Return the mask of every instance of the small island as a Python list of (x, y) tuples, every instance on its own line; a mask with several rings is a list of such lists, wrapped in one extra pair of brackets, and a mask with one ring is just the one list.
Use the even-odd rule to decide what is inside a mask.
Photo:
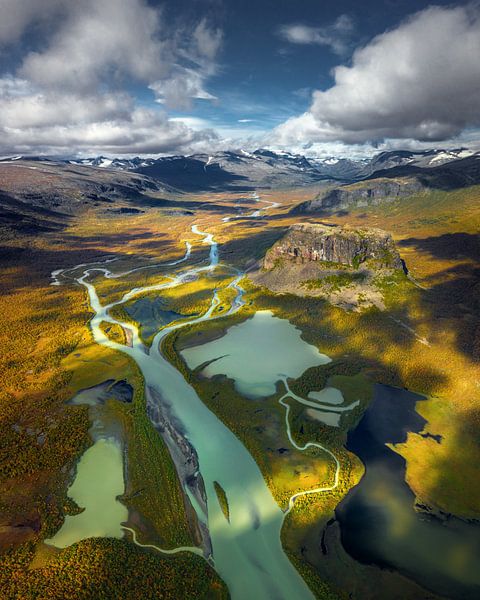
[(221, 485), (216, 481), (214, 481), (214, 486), (215, 490), (220, 506), (225, 517), (230, 522), (230, 517), (228, 500), (225, 491)]

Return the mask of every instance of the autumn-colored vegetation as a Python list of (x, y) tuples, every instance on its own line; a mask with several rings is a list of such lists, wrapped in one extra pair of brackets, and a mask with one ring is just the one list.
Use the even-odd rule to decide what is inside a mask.
[[(62, 267), (69, 267), (115, 254), (125, 259), (125, 239), (135, 240), (128, 249), (158, 260), (176, 258), (184, 252), (184, 246), (176, 243), (175, 228), (169, 227), (168, 244), (157, 242), (153, 247), (139, 248), (145, 243), (145, 233), (158, 240), (158, 212), (152, 211), (136, 222), (137, 217), (116, 219), (86, 212), (81, 220), (70, 219), (60, 234), (17, 237), (0, 231), (4, 248), (1, 259), (0, 333), (2, 345), (0, 417), (2, 436), (0, 443), (0, 551), (10, 548), (16, 562), (16, 546), (29, 540), (35, 544), (52, 535), (61, 525), (65, 514), (73, 514), (78, 510), (65, 495), (74, 475), (76, 462), (91, 442), (88, 431), (91, 424), (88, 407), (70, 405), (66, 402), (79, 390), (96, 385), (108, 379), (128, 381), (134, 388), (134, 402), (126, 404), (112, 399), (97, 409), (116, 422), (115, 430), (120, 431), (126, 446), (126, 489), (122, 500), (128, 507), (140, 540), (144, 542), (156, 542), (165, 547), (196, 544), (195, 518), (191, 508), (189, 518), (178, 479), (168, 451), (146, 416), (142, 377), (134, 363), (123, 354), (101, 347), (94, 343), (87, 325), (91, 315), (84, 289), (72, 282), (72, 271), (61, 277), (62, 286), (50, 286), (50, 272)], [(0, 585), (1, 597), (28, 598), (35, 588), (44, 591), (44, 597), (68, 597), (69, 591), (56, 592), (63, 566), (56, 575), (48, 578), (46, 571), (39, 571), (34, 579), (5, 570), (14, 577), (25, 579), (25, 587), (16, 589)], [(126, 575), (120, 562), (116, 576), (111, 561), (101, 570), (96, 562), (87, 574), (92, 586), (112, 568), (112, 578)], [(70, 554), (68, 571), (74, 583), (75, 563), (79, 567), (88, 560), (88, 546), (83, 554)], [(108, 334), (118, 341), (125, 341), (122, 328), (104, 324)], [(201, 563), (204, 571), (208, 565), (193, 555), (187, 555), (177, 564)], [(171, 572), (175, 573), (177, 557), (166, 560)], [(106, 591), (97, 597), (123, 597)], [(6, 597), (4, 590), (16, 595)], [(216, 587), (222, 586), (215, 575)], [(112, 542), (121, 546), (125, 541)]]
[[(292, 217), (288, 211), (294, 204), (314, 196), (314, 191), (304, 190), (271, 192), (269, 200), (283, 202), (270, 221), (241, 219), (222, 224), (217, 213), (168, 216), (168, 210), (150, 209), (143, 214), (118, 217), (92, 210), (50, 235), (2, 238), (0, 316), (0, 428), (0, 550), (4, 550), (0, 586), (4, 598), (223, 598), (226, 590), (204, 561), (190, 554), (168, 558), (138, 549), (124, 540), (85, 540), (33, 569), (29, 568), (37, 545), (59, 528), (65, 515), (74, 511), (65, 495), (79, 457), (90, 443), (88, 407), (65, 404), (77, 391), (109, 379), (126, 379), (135, 389), (131, 405), (109, 400), (105, 409), (116, 421), (125, 439), (127, 476), (124, 498), (140, 540), (166, 546), (195, 543), (194, 517), (186, 504), (169, 453), (146, 416), (142, 377), (136, 365), (123, 354), (95, 345), (87, 327), (90, 313), (85, 292), (66, 275), (61, 286), (49, 286), (50, 271), (116, 254), (119, 260), (111, 264), (119, 271), (152, 261), (173, 260), (183, 255), (185, 240), (200, 241), (189, 231), (194, 218), (201, 228), (219, 236), (221, 260), (245, 270), (296, 220), (317, 220), (314, 215)], [(370, 396), (373, 381), (404, 387), (429, 397), (418, 409), (428, 422), (427, 431), (443, 436), (441, 445), (413, 433), (397, 450), (407, 459), (407, 481), (420, 499), (443, 510), (467, 517), (479, 516), (480, 483), (476, 471), (480, 456), (478, 441), (479, 422), (480, 294), (475, 236), (480, 228), (478, 187), (451, 192), (434, 192), (340, 215), (322, 215), (318, 220), (341, 224), (378, 226), (392, 233), (414, 281), (378, 281), (385, 296), (386, 311), (370, 308), (361, 312), (347, 312), (320, 299), (274, 294), (243, 281), (246, 305), (238, 314), (175, 332), (164, 341), (164, 352), (194, 385), (203, 401), (235, 432), (255, 458), (280, 506), (285, 508), (291, 494), (332, 481), (334, 464), (320, 449), (300, 453), (290, 447), (285, 431), (285, 409), (277, 402), (283, 391), (260, 401), (242, 399), (228, 379), (205, 380), (188, 370), (177, 354), (183, 344), (205, 342), (259, 309), (269, 309), (300, 327), (304, 339), (332, 357), (333, 363), (310, 370), (290, 385), (300, 396), (328, 384), (341, 389), (348, 403), (359, 398), (362, 406), (343, 416), (339, 430), (309, 419), (302, 407), (290, 400), (292, 433), (299, 444), (315, 440), (333, 450), (341, 462), (341, 480), (337, 491), (300, 497), (287, 520), (281, 537), (289, 556), (319, 597), (330, 598), (330, 592), (300, 551), (308, 536), (316, 540), (338, 501), (359, 479), (364, 469), (359, 461), (343, 448), (347, 428), (353, 426)], [(218, 277), (203, 277), (163, 293), (167, 308), (188, 316), (207, 309), (213, 289), (219, 287), (220, 313), (225, 311), (235, 292), (225, 288), (233, 273), (219, 271)], [(159, 268), (116, 279), (96, 278), (104, 302), (118, 299), (133, 286), (161, 283), (165, 273)], [(206, 247), (194, 247), (192, 262), (207, 258)], [(121, 342), (123, 331), (109, 325), (108, 334)], [(121, 307), (114, 313), (127, 321)], [(215, 195), (201, 200), (215, 202)]]
[(89, 445), (88, 431), (89, 423), (86, 407), (64, 405), (69, 398), (68, 385), (72, 375), (60, 367), (62, 359), (74, 351), (79, 339), (79, 332), (88, 317), (83, 295), (78, 289), (71, 289), (59, 294), (57, 289), (48, 285), (48, 277), (35, 266), (35, 253), (19, 249), (20, 262), (13, 253), (4, 255), (0, 279), (2, 290), (0, 298), (0, 342), (2, 346), (0, 370), (1, 385), (0, 418), (2, 434), (0, 438), (0, 509), (2, 525), (27, 525), (33, 536), (46, 535), (59, 524), (66, 486), (77, 458)]
[(116, 324), (109, 323), (103, 320), (100, 324), (101, 329), (109, 339), (120, 344), (126, 345), (126, 337), (124, 329), (120, 325)]
[(27, 544), (17, 549), (5, 552), (0, 558), (0, 588), (3, 600), (37, 600), (41, 599), (84, 600), (130, 600), (134, 598), (145, 600), (172, 600), (183, 599), (222, 600), (228, 598), (226, 586), (219, 580), (214, 570), (202, 558), (186, 554), (171, 558), (138, 548), (133, 544), (114, 539), (93, 538), (78, 543), (52, 556), (41, 566), (30, 568), (34, 555), (34, 544)]
[(229, 520), (229, 515), (230, 513), (229, 508), (228, 499), (224, 490), (222, 486), (216, 481), (214, 481), (214, 486), (217, 497), (223, 513), (226, 519)]

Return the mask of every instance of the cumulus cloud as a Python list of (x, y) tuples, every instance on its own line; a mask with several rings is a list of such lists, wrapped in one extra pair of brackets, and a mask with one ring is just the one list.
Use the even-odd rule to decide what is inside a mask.
[(86, 95), (79, 95), (66, 91), (53, 90), (45, 91), (33, 85), (29, 81), (12, 77), (0, 78), (0, 126), (12, 130), (26, 128), (38, 128), (54, 125), (64, 126), (74, 123), (80, 125), (104, 120), (121, 119), (128, 119), (133, 107), (132, 98), (126, 94), (116, 93), (109, 93)]
[(113, 155), (152, 154), (168, 153), (172, 151), (187, 152), (211, 143), (218, 137), (212, 130), (196, 131), (182, 122), (169, 120), (166, 113), (136, 108), (129, 114), (129, 119), (101, 120), (84, 124), (74, 123), (65, 124), (53, 123), (41, 127), (25, 126), (18, 128), (5, 126), (0, 143), (0, 151), (3, 155), (8, 152), (27, 153), (31, 151), (33, 138), (35, 141), (35, 148), (39, 153), (62, 154), (72, 154), (72, 148), (76, 153), (89, 154), (109, 153)]
[(214, 101), (218, 98), (206, 90), (206, 80), (216, 73), (217, 68), (215, 59), (222, 42), (222, 30), (210, 28), (204, 18), (195, 28), (189, 44), (179, 48), (179, 54), (187, 65), (175, 63), (169, 73), (168, 77), (154, 82), (149, 87), (155, 93), (157, 102), (165, 105), (170, 108), (183, 109), (189, 109), (192, 105), (192, 100), (196, 99)]
[(302, 24), (292, 24), (281, 26), (278, 31), (279, 35), (287, 41), (294, 44), (307, 45), (313, 44), (327, 46), (336, 54), (341, 55), (345, 54), (348, 49), (351, 35), (354, 29), (354, 24), (352, 19), (347, 15), (341, 15), (331, 25), (320, 27), (314, 27)]
[(192, 104), (192, 99), (197, 99), (213, 101), (217, 99), (214, 95), (210, 94), (204, 87), (205, 77), (202, 73), (191, 69), (178, 66), (172, 72), (168, 78), (153, 83), (149, 86), (154, 92), (157, 98), (157, 102), (166, 105), (167, 107), (181, 109), (189, 109)]
[(25, 58), (19, 74), (40, 85), (67, 87), (73, 89), (91, 89), (106, 77), (116, 77), (128, 75), (142, 81), (149, 81), (166, 73), (170, 58), (168, 54), (168, 41), (156, 38), (160, 31), (160, 14), (141, 0), (89, 0), (72, 4), (71, 10), (45, 50), (29, 53)]
[(0, 142), (3, 152), (62, 152), (71, 153), (88, 148), (93, 151), (118, 153), (184, 151), (196, 144), (213, 140), (216, 135), (210, 130), (193, 130), (184, 123), (171, 121), (164, 109), (148, 110), (138, 107), (130, 89), (132, 85), (149, 87), (161, 102), (178, 109), (190, 106), (192, 99), (216, 100), (207, 90), (206, 81), (216, 70), (215, 60), (222, 41), (222, 31), (210, 28), (205, 20), (174, 30), (163, 21), (161, 12), (143, 0), (89, 0), (68, 3), (58, 0), (0, 0), (0, 45), (4, 54), (12, 46), (22, 47), (21, 40), (34, 26), (38, 43), (36, 49), (25, 54), (15, 72), (0, 74)]
[(298, 117), (291, 118), (276, 129), (273, 137), (277, 142), (285, 145), (338, 140), (350, 144), (379, 141), (390, 138), (429, 141), (445, 140), (460, 133), (466, 127), (480, 125), (480, 8), (476, 5), (450, 8), (432, 7), (414, 15), (394, 29), (376, 37), (370, 43), (354, 52), (350, 66), (339, 66), (334, 69), (334, 85), (325, 91), (315, 91), (309, 111)]

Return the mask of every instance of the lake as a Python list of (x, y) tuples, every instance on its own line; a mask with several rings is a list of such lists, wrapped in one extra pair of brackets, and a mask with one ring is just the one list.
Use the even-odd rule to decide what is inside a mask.
[(202, 371), (202, 375), (209, 378), (222, 374), (234, 380), (237, 391), (246, 397), (255, 398), (271, 395), (275, 393), (277, 382), (280, 378), (279, 373), (291, 378), (297, 378), (308, 368), (330, 362), (330, 358), (320, 352), (316, 347), (305, 342), (301, 337), (301, 331), (287, 320), (275, 317), (271, 311), (258, 311), (252, 318), (231, 327), (223, 337), (213, 340), (202, 345), (185, 349), (180, 353), (191, 370), (207, 362), (210, 362)]

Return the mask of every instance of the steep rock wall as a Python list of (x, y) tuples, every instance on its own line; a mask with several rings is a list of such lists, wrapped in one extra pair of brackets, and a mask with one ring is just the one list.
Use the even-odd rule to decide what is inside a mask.
[(302, 263), (313, 261), (320, 261), (339, 264), (357, 268), (367, 261), (374, 261), (379, 268), (403, 269), (403, 264), (390, 234), (382, 230), (371, 228), (354, 229), (346, 227), (330, 227), (317, 224), (306, 223), (291, 225), (285, 236), (275, 243), (266, 254), (263, 265), (265, 269), (273, 268), (277, 260), (285, 260)]

